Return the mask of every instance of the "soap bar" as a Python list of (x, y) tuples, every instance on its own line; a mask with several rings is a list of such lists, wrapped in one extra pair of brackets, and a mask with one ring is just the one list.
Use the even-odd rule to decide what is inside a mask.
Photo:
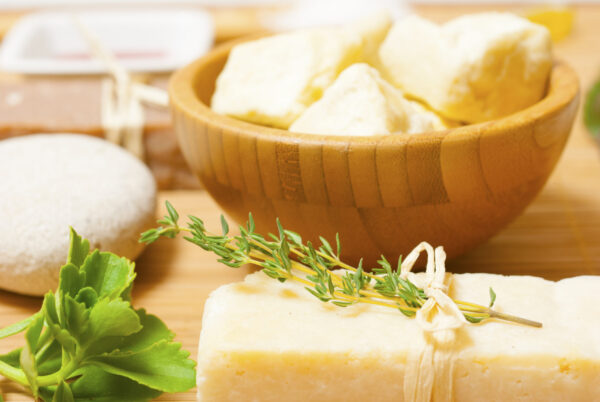
[(358, 63), (349, 67), (341, 73), (334, 83), (326, 90), (322, 98), (310, 106), (290, 127), (290, 131), (304, 133), (338, 135), (385, 135), (395, 133), (419, 133), (447, 128), (448, 124), (443, 122), (441, 118), (418, 103), (404, 98), (402, 92), (383, 80), (377, 70), (364, 63)]
[[(406, 361), (411, 350), (422, 347), (422, 331), (415, 319), (406, 317), (394, 309), (364, 304), (343, 308), (320, 302), (295, 282), (280, 283), (257, 271), (242, 282), (226, 285), (213, 292), (205, 304), (198, 359), (198, 400), (205, 402), (220, 401), (324, 401), (402, 401)], [(456, 299), (487, 305), (490, 285), (497, 294), (495, 310), (516, 314), (542, 322), (542, 329), (492, 320), (477, 324), (467, 324), (458, 330), (453, 350), (455, 360), (452, 375), (454, 401), (600, 401), (600, 278), (591, 276), (570, 278), (555, 283), (534, 277), (482, 274), (454, 274), (447, 294)]]
[(408, 94), (418, 98), (449, 118), (469, 123), (481, 122), (505, 116), (534, 104), (543, 97), (552, 63), (550, 32), (546, 28), (509, 13), (492, 12), (462, 16), (439, 26), (417, 16), (412, 16), (397, 22), (390, 30), (379, 50), (379, 54), (386, 78)]

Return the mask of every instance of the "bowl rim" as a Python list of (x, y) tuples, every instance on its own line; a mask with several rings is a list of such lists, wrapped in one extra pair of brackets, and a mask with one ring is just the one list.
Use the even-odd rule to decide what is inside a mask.
[(548, 78), (546, 95), (536, 103), (526, 108), (501, 118), (473, 124), (468, 124), (457, 127), (420, 133), (401, 133), (360, 136), (300, 133), (248, 122), (215, 112), (197, 96), (195, 89), (196, 78), (201, 70), (215, 61), (227, 57), (231, 49), (239, 43), (257, 39), (266, 36), (261, 34), (241, 38), (223, 43), (201, 57), (175, 72), (170, 79), (168, 90), (171, 108), (179, 110), (196, 119), (232, 132), (266, 140), (298, 143), (343, 144), (368, 144), (384, 142), (406, 142), (408, 138), (427, 139), (478, 133), (483, 129), (487, 132), (506, 131), (510, 132), (518, 127), (558, 113), (578, 97), (580, 89), (579, 79), (575, 71), (563, 60), (555, 58)]

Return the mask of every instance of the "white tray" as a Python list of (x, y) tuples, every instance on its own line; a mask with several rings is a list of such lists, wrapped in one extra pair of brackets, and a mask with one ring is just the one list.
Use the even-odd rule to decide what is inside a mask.
[[(144, 10), (123, 9), (119, 10), (100, 10), (77, 12), (77, 18), (115, 55), (117, 59), (127, 70), (137, 72), (148, 72), (171, 71), (179, 68), (205, 53), (211, 48), (214, 38), (214, 28), (211, 16), (207, 13), (196, 9), (158, 9)], [(96, 74), (106, 71), (103, 64), (92, 56), (88, 45), (73, 21), (73, 14), (65, 12), (39, 12), (21, 18), (5, 37), (0, 50), (0, 70), (30, 74)]]

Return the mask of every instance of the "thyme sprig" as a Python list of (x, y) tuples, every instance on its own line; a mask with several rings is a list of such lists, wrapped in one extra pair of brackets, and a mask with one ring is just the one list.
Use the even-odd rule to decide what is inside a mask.
[[(209, 233), (201, 219), (189, 215), (189, 221), (185, 227), (179, 225), (179, 215), (173, 206), (166, 201), (167, 215), (156, 223), (162, 226), (148, 230), (141, 235), (140, 242), (151, 243), (162, 237), (174, 238), (181, 232), (189, 233), (184, 239), (219, 256), (218, 261), (234, 269), (246, 264), (261, 267), (263, 273), (281, 282), (292, 280), (303, 284), (306, 290), (322, 302), (329, 302), (340, 307), (345, 307), (358, 303), (365, 303), (394, 308), (409, 317), (413, 317), (428, 299), (425, 291), (406, 278), (400, 276), (401, 257), (395, 267), (382, 256), (377, 266), (371, 270), (364, 270), (362, 259), (356, 267), (345, 263), (341, 259), (341, 246), (339, 236), (336, 236), (334, 247), (325, 238), (320, 237), (321, 246), (316, 247), (310, 242), (305, 243), (299, 234), (283, 228), (277, 219), (278, 234), (265, 237), (255, 232), (255, 224), (251, 214), (246, 224), (239, 227), (240, 235), (229, 236), (229, 226), (225, 218), (221, 216), (222, 235)], [(493, 318), (535, 327), (542, 327), (541, 323), (496, 311), (492, 309), (496, 299), (496, 293), (490, 288), (490, 302), (488, 307), (458, 300), (453, 300), (469, 322), (476, 323)]]

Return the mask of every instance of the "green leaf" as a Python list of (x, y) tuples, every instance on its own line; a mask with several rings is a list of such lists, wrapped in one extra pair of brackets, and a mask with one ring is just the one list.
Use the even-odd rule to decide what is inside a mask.
[(134, 268), (134, 264), (125, 258), (117, 256), (111, 253), (95, 251), (88, 256), (83, 264), (81, 269), (86, 275), (86, 279), (85, 286), (89, 286), (95, 290), (99, 298), (106, 297), (113, 298), (117, 297), (128, 290), (135, 277)]
[(592, 87), (587, 94), (585, 104), (583, 109), (584, 121), (587, 128), (594, 136), (600, 136), (600, 81), (597, 81)]
[(90, 246), (88, 240), (84, 239), (78, 235), (76, 231), (71, 227), (70, 230), (70, 245), (67, 262), (72, 264), (77, 267), (80, 267), (83, 263), (89, 252)]
[(65, 329), (60, 325), (65, 325), (60, 322), (56, 306), (57, 302), (56, 296), (52, 292), (48, 292), (44, 298), (42, 309), (48, 328), (54, 337), (70, 355), (75, 355), (77, 340)]
[(78, 267), (71, 263), (68, 263), (62, 267), (60, 271), (59, 290), (61, 294), (68, 295), (75, 297), (84, 284), (85, 282), (85, 273), (81, 272)]
[(20, 368), (20, 362), (19, 360), (22, 348), (18, 348), (8, 353), (1, 355), (0, 356), (0, 361), (1, 361), (11, 366), (16, 368)]
[(89, 320), (89, 326), (82, 338), (86, 339), (86, 345), (88, 345), (99, 342), (104, 338), (118, 336), (127, 336), (142, 330), (138, 316), (129, 303), (119, 299), (111, 300), (105, 298), (100, 300), (90, 311)]
[(98, 301), (98, 296), (96, 292), (93, 288), (89, 287), (81, 288), (74, 299), (78, 302), (84, 303), (87, 308), (93, 307)]
[(4, 402), (4, 400), (2, 396), (2, 394), (0, 394), (0, 402)]
[(222, 229), (222, 232), (223, 236), (227, 235), (229, 232), (229, 226), (224, 216), (222, 214), (220, 217)]
[(73, 394), (69, 386), (63, 381), (62, 380), (56, 389), (56, 390), (53, 397), (52, 402), (74, 402), (74, 399)]
[(496, 300), (496, 294), (492, 288), (492, 287), (489, 288), (490, 300), (489, 307), (492, 308)]
[(156, 398), (163, 392), (155, 390), (124, 377), (110, 374), (97, 367), (92, 366), (88, 366), (74, 373), (81, 376), (71, 384), (71, 389), (74, 395), (75, 402), (91, 401), (98, 402), (145, 402)]
[(45, 346), (36, 353), (36, 360), (38, 375), (48, 375), (53, 373), (59, 370), (62, 364), (62, 347), (58, 341), (54, 340)]
[(122, 376), (157, 390), (165, 392), (182, 392), (195, 386), (195, 362), (188, 358), (189, 353), (180, 349), (181, 345), (177, 343), (170, 343), (166, 341), (161, 341), (137, 353), (123, 352), (117, 352), (92, 358), (87, 362), (97, 366), (112, 374)]
[(28, 328), (31, 323), (36, 319), (36, 315), (27, 318), (21, 321), (16, 323), (0, 329), (0, 339), (2, 339), (19, 333)]
[(56, 310), (56, 300), (55, 296), (52, 292), (48, 292), (44, 297), (44, 300), (42, 306), (42, 311), (46, 319), (47, 323), (59, 324), (59, 320), (58, 313)]
[(19, 362), (29, 384), (30, 389), (36, 399), (38, 393), (37, 378), (38, 374), (35, 356), (35, 352), (37, 348), (37, 344), (44, 324), (44, 319), (41, 315), (37, 315), (35, 319), (31, 324), (25, 334), (25, 345), (21, 350)]
[(177, 224), (178, 218), (179, 220), (179, 215), (175, 209), (169, 201), (166, 201), (165, 203), (169, 216), (172, 221), (173, 224)]
[(469, 315), (464, 314), (465, 319), (471, 323), (472, 323), (476, 324), (482, 322), (485, 318), (483, 317), (479, 318), (478, 316), (477, 318)]
[(81, 337), (87, 330), (89, 322), (90, 311), (84, 303), (80, 303), (70, 296), (66, 295), (64, 299), (64, 304), (66, 319), (65, 327), (73, 337), (81, 342)]
[(166, 325), (156, 316), (146, 313), (145, 309), (141, 309), (136, 311), (142, 326), (141, 330), (127, 337), (120, 343), (119, 348), (121, 352), (137, 352), (145, 349), (163, 340), (170, 341), (174, 338), (174, 333), (170, 331)]

